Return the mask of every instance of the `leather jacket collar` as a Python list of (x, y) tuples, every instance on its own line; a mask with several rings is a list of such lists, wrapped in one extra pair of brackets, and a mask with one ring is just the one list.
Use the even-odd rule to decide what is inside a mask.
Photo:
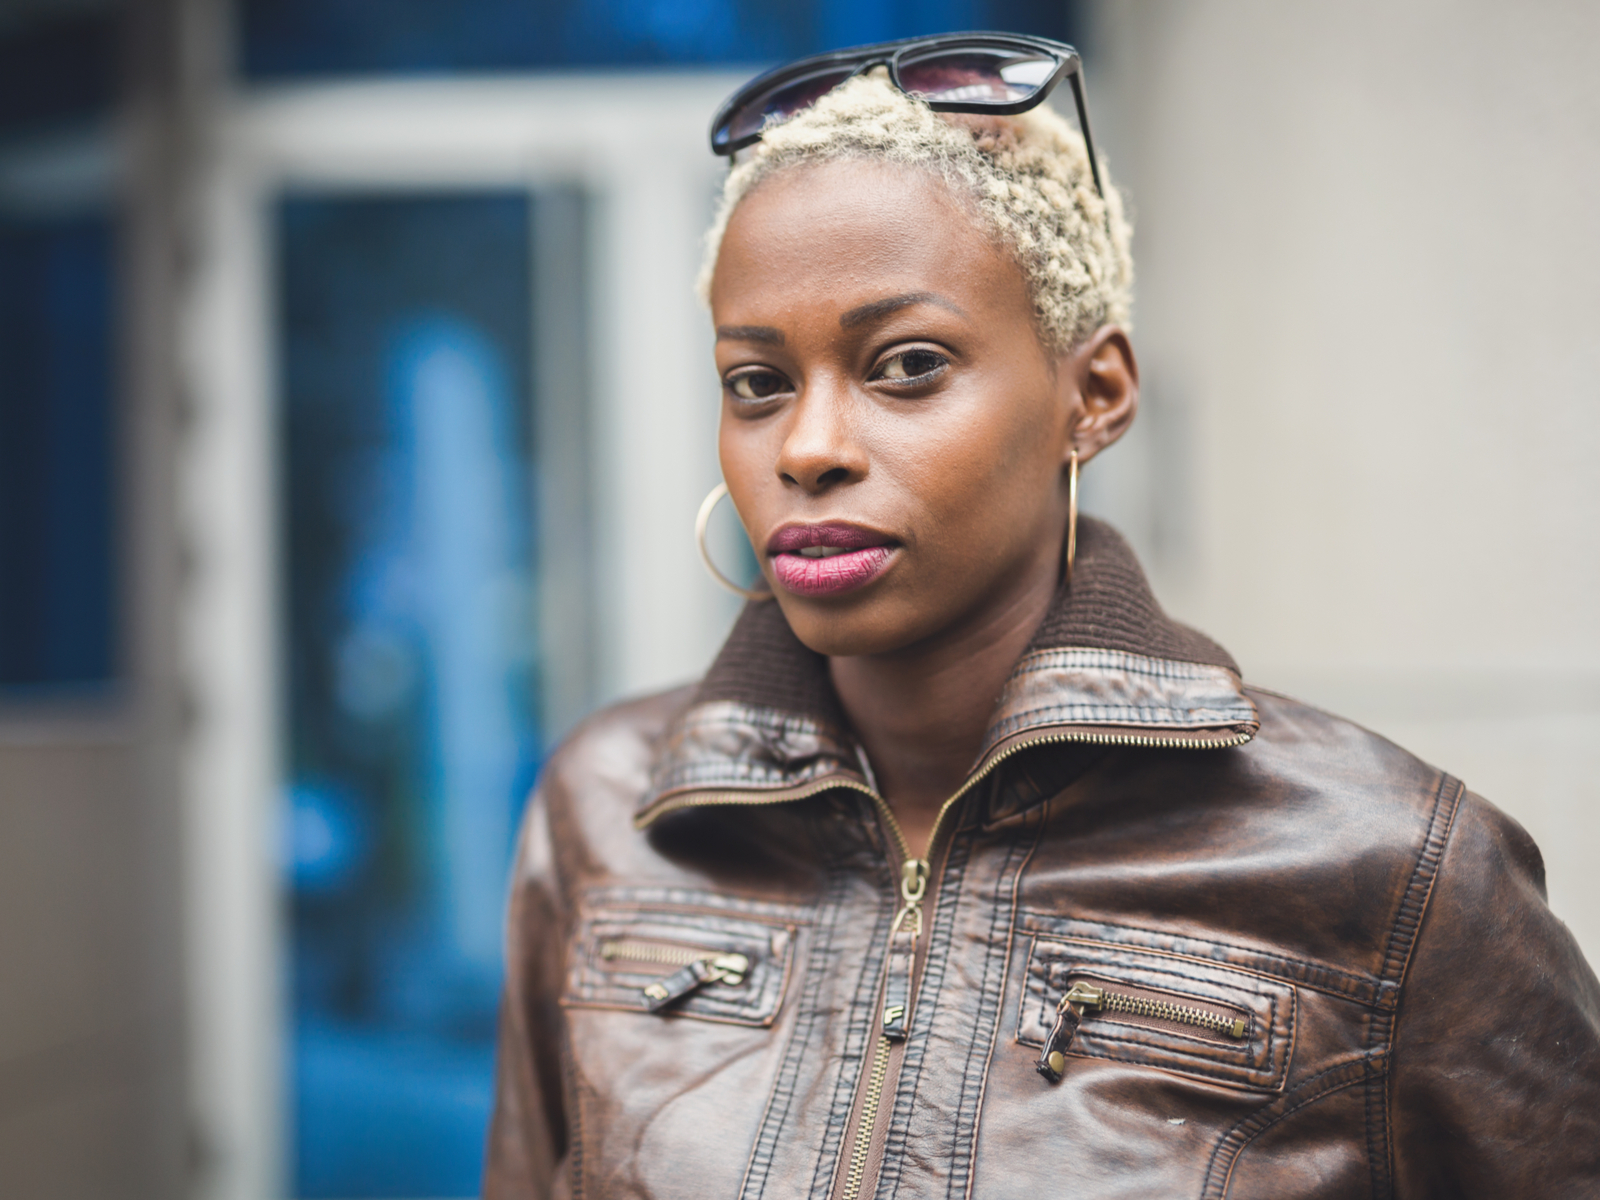
[[(1227, 652), (1203, 635), (1168, 618), (1158, 605), (1130, 548), (1110, 526), (1088, 518), (1081, 522), (1073, 582), (1059, 590), (1046, 617), (1003, 688), (969, 784), (1018, 749), (1046, 742), (1189, 747), (1238, 745), (1251, 740), (1260, 725), (1255, 707), (1242, 688), (1237, 666)], [(872, 790), (869, 771), (831, 687), (824, 657), (808, 649), (793, 635), (777, 603), (749, 603), (689, 706), (669, 728), (652, 782), (634, 817), (641, 828), (668, 811), (705, 804), (785, 801), (840, 786)]]

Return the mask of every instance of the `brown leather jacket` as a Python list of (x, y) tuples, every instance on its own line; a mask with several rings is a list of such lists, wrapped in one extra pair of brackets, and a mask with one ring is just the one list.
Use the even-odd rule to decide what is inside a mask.
[(1600, 1197), (1600, 985), (1545, 902), (1540, 855), (1524, 831), (1457, 781), (1367, 731), (1271, 692), (1243, 686), (1225, 651), (1161, 613), (1124, 543), (1104, 525), (1086, 524), (1076, 572), (1001, 694), (981, 760), (938, 827), (929, 869), (910, 863), (827, 685), (823, 661), (797, 643), (775, 605), (751, 605), (702, 684), (601, 712), (552, 758), (526, 820), (512, 897), (499, 1078), (484, 1194), (492, 1198), (1075, 1197)]

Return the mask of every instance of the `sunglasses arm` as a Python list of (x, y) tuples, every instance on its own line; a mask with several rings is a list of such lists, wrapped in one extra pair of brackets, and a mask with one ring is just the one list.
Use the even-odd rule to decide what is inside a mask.
[(1082, 133), (1097, 193), (1105, 200), (1105, 191), (1089, 125), (1082, 73), (1081, 61), (1072, 63), (1069, 73), (1070, 81), (1080, 129)]

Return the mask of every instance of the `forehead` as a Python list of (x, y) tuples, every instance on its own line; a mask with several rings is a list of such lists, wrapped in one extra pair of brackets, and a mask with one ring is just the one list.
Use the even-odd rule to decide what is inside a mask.
[(711, 301), (719, 322), (753, 319), (801, 306), (845, 310), (888, 294), (928, 291), (947, 296), (972, 312), (998, 303), (1009, 309), (1019, 299), (1027, 304), (1026, 283), (1014, 258), (988, 233), (974, 205), (930, 172), (868, 160), (843, 160), (788, 169), (760, 184), (734, 211), (721, 244), (711, 288)]

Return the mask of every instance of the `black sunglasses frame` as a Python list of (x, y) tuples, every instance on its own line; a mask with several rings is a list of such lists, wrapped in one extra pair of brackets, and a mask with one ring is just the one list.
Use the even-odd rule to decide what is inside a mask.
[(902, 58), (934, 50), (963, 48), (1012, 50), (1048, 55), (1057, 61), (1054, 71), (1030, 96), (1018, 101), (996, 102), (925, 100), (934, 111), (1009, 115), (1027, 111), (1042, 103), (1064, 77), (1070, 80), (1079, 124), (1097, 191), (1104, 199), (1104, 189), (1089, 127), (1080, 54), (1072, 46), (1041, 37), (997, 32), (980, 31), (925, 36), (844, 49), (808, 57), (768, 71), (746, 83), (722, 104), (712, 122), (710, 136), (712, 153), (728, 157), (761, 139), (761, 130), (734, 140), (727, 133), (735, 114), (761, 95), (814, 76), (834, 73), (844, 66), (852, 69), (846, 79), (881, 65), (888, 69), (891, 81), (901, 90), (899, 67)]

